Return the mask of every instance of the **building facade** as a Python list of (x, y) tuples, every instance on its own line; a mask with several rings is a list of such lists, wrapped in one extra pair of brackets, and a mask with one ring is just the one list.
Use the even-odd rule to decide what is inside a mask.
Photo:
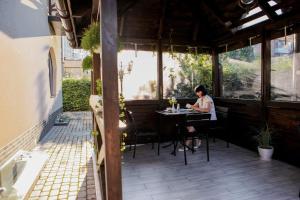
[(52, 26), (48, 21), (49, 14), (48, 4), (47, 0), (36, 1), (24, 0), (20, 1), (14, 0), (2, 0), (0, 3), (0, 11), (1, 15), (0, 22), (0, 89), (1, 93), (0, 98), (0, 166), (10, 157), (15, 154), (18, 150), (31, 150), (52, 125), (56, 117), (62, 110), (62, 91), (61, 87), (62, 77), (62, 41), (61, 36), (56, 35)]

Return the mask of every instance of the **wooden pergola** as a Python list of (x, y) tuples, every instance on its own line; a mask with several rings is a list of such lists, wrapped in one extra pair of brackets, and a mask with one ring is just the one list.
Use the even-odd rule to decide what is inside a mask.
[[(157, 51), (157, 100), (133, 101), (127, 102), (127, 106), (130, 110), (138, 111), (137, 122), (139, 126), (143, 126), (144, 121), (155, 121), (154, 112), (163, 100), (163, 62), (162, 53), (168, 50), (172, 44), (174, 51), (186, 52), (188, 47), (196, 47), (198, 51), (212, 54), (213, 78), (213, 94), (216, 104), (226, 106), (231, 109), (230, 120), (235, 123), (233, 132), (235, 136), (232, 142), (251, 148), (249, 138), (239, 132), (245, 131), (244, 125), (251, 124), (256, 124), (265, 119), (282, 129), (282, 145), (276, 156), (280, 159), (296, 164), (300, 164), (300, 135), (296, 133), (300, 118), (300, 103), (292, 102), (274, 102), (270, 100), (271, 48), (271, 40), (284, 35), (284, 27), (288, 27), (287, 34), (299, 32), (300, 12), (300, 3), (296, 0), (273, 0), (271, 4), (266, 0), (255, 0), (250, 10), (258, 6), (262, 10), (246, 18), (247, 11), (240, 5), (240, 0), (189, 0), (185, 1), (177, 0), (91, 0), (87, 1), (79, 0), (58, 0), (57, 2), (66, 5), (66, 16), (60, 16), (62, 20), (69, 19), (69, 24), (65, 31), (71, 35), (69, 39), (72, 46), (76, 48), (80, 47), (80, 40), (84, 30), (92, 21), (100, 21), (101, 29), (101, 53), (94, 55), (93, 84), (95, 94), (95, 80), (101, 77), (103, 85), (103, 111), (102, 116), (95, 115), (95, 126), (101, 133), (97, 138), (99, 150), (98, 162), (101, 166), (98, 170), (101, 176), (104, 199), (115, 200), (122, 199), (121, 168), (121, 160), (119, 132), (118, 125), (119, 120), (118, 75), (117, 56), (118, 40), (122, 43), (125, 49), (135, 49), (142, 50)], [(261, 100), (245, 100), (223, 99), (221, 89), (222, 71), (218, 58), (220, 53), (242, 47), (249, 46), (249, 38), (252, 38), (252, 44), (262, 43), (261, 65), (262, 79), (261, 88), (262, 96)], [(264, 16), (268, 17), (264, 21), (243, 29), (243, 25)], [(300, 38), (297, 34), (296, 46), (295, 51), (300, 52)], [(282, 12), (277, 14), (278, 9)]]

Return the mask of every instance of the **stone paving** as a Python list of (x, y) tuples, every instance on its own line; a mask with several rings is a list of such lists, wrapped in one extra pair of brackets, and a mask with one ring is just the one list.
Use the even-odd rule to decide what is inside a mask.
[(93, 173), (92, 153), (93, 149), (92, 140), (90, 133), (92, 126), (92, 118), (90, 112), (76, 112), (72, 113), (64, 113), (71, 118), (71, 120), (68, 126), (54, 126), (41, 142), (39, 146), (40, 149), (48, 153), (49, 159), (41, 173), (39, 178), (34, 187), (32, 192), (28, 198), (32, 200), (39, 199), (55, 200), (53, 199), (96, 199), (95, 184)]

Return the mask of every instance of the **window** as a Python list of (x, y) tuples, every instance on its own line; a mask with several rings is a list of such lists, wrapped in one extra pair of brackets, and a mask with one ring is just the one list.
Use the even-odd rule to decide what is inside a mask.
[[(140, 51), (136, 52), (131, 50), (122, 50), (118, 55), (119, 82), (120, 88), (121, 88), (119, 92), (122, 92), (126, 100), (138, 100), (153, 99), (157, 99), (157, 56), (151, 52), (147, 51)], [(123, 81), (120, 76), (121, 68), (121, 64), (122, 65), (123, 77)], [(133, 67), (129, 67), (130, 64)]]
[(56, 95), (56, 68), (53, 62), (54, 60), (53, 61), (53, 56), (51, 55), (54, 55), (53, 50), (52, 48), (49, 52), (48, 57), (48, 65), (49, 77), (49, 81), (50, 95), (51, 97), (55, 97)]
[(212, 64), (210, 55), (202, 54), (196, 55), (192, 54), (188, 54), (174, 53), (172, 57), (169, 53), (163, 53), (163, 64), (164, 65), (163, 74), (164, 98), (172, 97), (173, 96), (177, 98), (195, 98), (194, 89), (197, 85), (202, 84), (206, 86), (210, 94), (212, 90)]
[(278, 38), (271, 41), (271, 100), (278, 101), (300, 101), (300, 62), (299, 47), (296, 49), (295, 47), (299, 46), (298, 42), (300, 41), (300, 37), (295, 34), (286, 37)]
[(252, 99), (256, 100), (260, 99), (261, 95), (261, 43), (256, 45), (250, 46), (239, 49), (225, 53), (220, 54), (219, 61), (222, 68), (223, 77), (222, 90), (223, 97), (227, 98), (246, 99)]

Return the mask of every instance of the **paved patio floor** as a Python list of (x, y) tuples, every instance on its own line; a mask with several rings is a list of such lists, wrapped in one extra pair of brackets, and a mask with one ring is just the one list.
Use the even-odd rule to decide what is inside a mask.
[(95, 185), (93, 173), (93, 168), (91, 154), (93, 147), (91, 143), (91, 139), (90, 132), (92, 128), (91, 112), (77, 112), (73, 113), (64, 113), (69, 116), (70, 116), (71, 120), (68, 126), (54, 126), (51, 130), (41, 142), (39, 147), (49, 154), (49, 158), (29, 198), (30, 199), (48, 199), (46, 200), (55, 199), (96, 199)]
[(179, 152), (176, 157), (170, 155), (171, 148), (162, 149), (160, 156), (157, 156), (155, 151), (151, 149), (151, 145), (146, 145), (137, 147), (136, 159), (132, 159), (132, 151), (125, 152), (124, 156), (122, 173), (123, 175), (123, 188), (124, 200), (227, 200), (299, 200), (300, 176), (300, 169), (298, 168), (276, 160), (270, 162), (260, 161), (256, 153), (232, 144), (230, 148), (226, 148), (226, 142), (217, 139), (216, 143), (211, 143), (210, 162), (206, 162), (206, 151), (204, 146), (199, 149), (195, 154), (188, 152), (188, 165), (184, 166), (183, 152)]

